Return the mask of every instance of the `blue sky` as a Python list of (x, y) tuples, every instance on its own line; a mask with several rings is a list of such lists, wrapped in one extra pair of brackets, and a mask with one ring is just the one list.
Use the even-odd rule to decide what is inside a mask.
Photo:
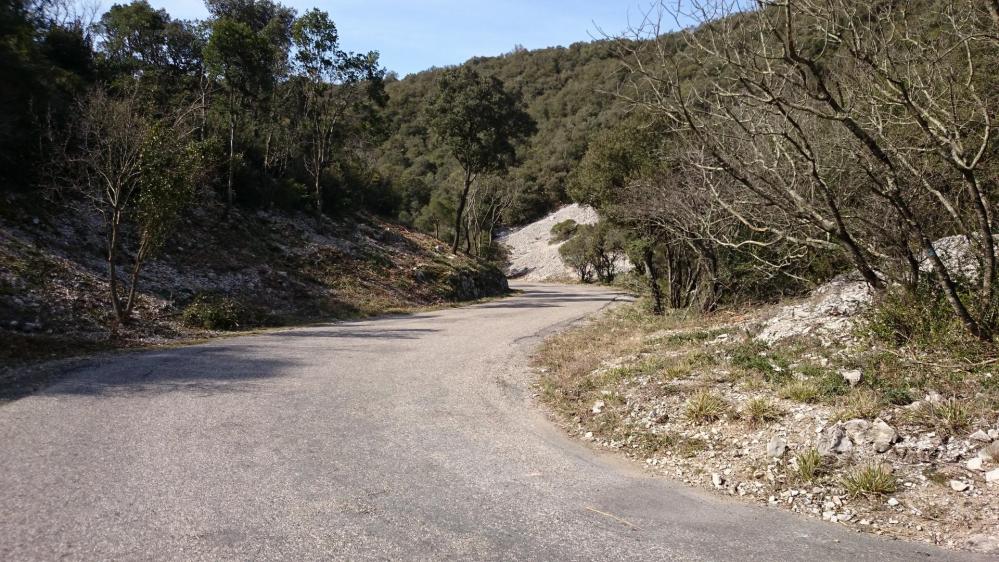
[[(636, 23), (649, 0), (333, 0), (325, 1), (285, 0), (284, 4), (294, 6), (300, 13), (314, 6), (329, 12), (339, 28), (342, 42), (349, 51), (379, 50), (384, 67), (403, 75), (431, 67), (460, 63), (474, 56), (498, 55), (511, 50), (517, 43), (532, 49), (583, 41), (601, 36), (600, 29), (612, 35), (628, 27), (629, 17)], [(148, 0), (154, 6), (166, 9), (174, 18), (200, 19), (208, 15), (200, 0)], [(101, 6), (105, 11), (116, 0), (105, 0)]]

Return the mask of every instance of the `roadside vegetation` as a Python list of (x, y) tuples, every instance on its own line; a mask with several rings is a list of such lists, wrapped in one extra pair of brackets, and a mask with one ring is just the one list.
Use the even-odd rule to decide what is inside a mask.
[[(550, 340), (538, 355), (541, 396), (571, 432), (602, 446), (618, 449), (671, 477), (868, 530), (956, 547), (999, 549), (993, 538), (999, 516), (992, 500), (999, 487), (999, 404), (994, 193), (998, 163), (993, 117), (999, 106), (994, 72), (999, 14), (990, 2), (754, 2), (747, 5), (710, 1), (681, 5), (660, 3), (617, 44), (627, 79), (615, 92), (631, 113), (592, 142), (567, 187), (575, 200), (598, 208), (606, 230), (616, 230), (641, 281), (645, 301)], [(593, 278), (600, 244), (582, 238), (565, 255), (584, 281)], [(683, 32), (661, 32), (681, 20)]]

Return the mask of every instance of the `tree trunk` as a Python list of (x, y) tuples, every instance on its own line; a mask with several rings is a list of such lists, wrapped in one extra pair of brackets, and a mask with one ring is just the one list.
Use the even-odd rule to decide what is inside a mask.
[(234, 104), (230, 96), (229, 111), (229, 150), (227, 176), (226, 205), (224, 217), (228, 217), (229, 212), (233, 204), (234, 196), (233, 180), (234, 154), (234, 139), (235, 125)]
[(148, 238), (143, 235), (140, 239), (139, 247), (136, 253), (131, 273), (124, 311), (126, 317), (130, 316), (135, 304), (136, 292), (140, 271), (148, 252), (149, 247)]
[(466, 170), (466, 174), (465, 178), (463, 191), (461, 195), (456, 213), (455, 226), (455, 237), (452, 246), (452, 252), (457, 253), (460, 243), (463, 221), (462, 220), (473, 177), (470, 170)]
[(269, 170), (271, 164), (270, 157), (270, 149), (273, 132), (272, 130), (268, 129), (266, 136), (265, 142), (265, 146), (264, 161), (263, 163), (265, 171)]
[(664, 314), (661, 291), (658, 281), (659, 274), (654, 262), (654, 251), (650, 248), (643, 250), (643, 263), (645, 270), (646, 276), (649, 282), (651, 294), (653, 302), (653, 314), (658, 316)]
[(108, 248), (109, 285), (109, 289), (112, 307), (115, 318), (116, 325), (123, 323), (125, 318), (118, 292), (117, 261), (119, 231), (120, 229), (120, 216), (118, 211), (114, 211), (111, 219)]
[(701, 243), (691, 243), (690, 245), (699, 256), (701, 304), (701, 308), (703, 312), (708, 312), (712, 311), (716, 308), (719, 291), (718, 266), (718, 261), (717, 256), (714, 250)]
[(316, 199), (315, 206), (316, 204), (316, 215), (317, 221), (321, 220), (323, 209), (321, 181), (321, 174), (318, 167), (317, 168), (314, 177), (314, 191)]
[[(979, 224), (979, 233), (982, 238), (983, 261), (980, 273), (979, 322), (989, 322), (989, 312), (993, 306), (994, 294), (994, 285), (996, 281), (997, 269), (996, 248), (992, 230), (991, 217), (983, 197), (981, 188), (974, 173), (968, 169), (963, 171), (964, 178), (974, 196), (972, 198)], [(974, 241), (968, 238), (967, 243), (971, 246)]]

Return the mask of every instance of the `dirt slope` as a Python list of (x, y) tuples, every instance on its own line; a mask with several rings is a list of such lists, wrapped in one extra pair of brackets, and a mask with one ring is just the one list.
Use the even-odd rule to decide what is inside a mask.
[(181, 322), (184, 309), (196, 300), (207, 299), (235, 310), (241, 328), (285, 324), (306, 320), (356, 317), (393, 310), (496, 295), (506, 290), (506, 280), (498, 269), (452, 253), (433, 238), (369, 216), (318, 223), (310, 216), (273, 212), (232, 212), (227, 220), (220, 219), (220, 209), (201, 210), (184, 221), (162, 252), (143, 269), (135, 321), (111, 337), (102, 223), (99, 216), (84, 206), (74, 213), (50, 214), (43, 211), (37, 201), (9, 199), (0, 202), (0, 358), (8, 361), (66, 355), (94, 348), (146, 345), (213, 334)]

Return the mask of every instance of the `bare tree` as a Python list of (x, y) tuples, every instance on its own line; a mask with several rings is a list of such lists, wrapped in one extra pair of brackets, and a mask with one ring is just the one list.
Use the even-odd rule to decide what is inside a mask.
[[(787, 243), (840, 248), (872, 287), (881, 290), (894, 281), (918, 284), (922, 263), (927, 263), (937, 285), (967, 329), (981, 339), (992, 339), (996, 268), (990, 192), (995, 106), (993, 77), (983, 72), (993, 30), (983, 5), (967, 0), (946, 3), (936, 12), (896, 2), (859, 3), (846, 0), (692, 0), (681, 11), (661, 5), (634, 34), (642, 42), (624, 41), (624, 59), (633, 79), (621, 95), (663, 119), (689, 143), (688, 167), (701, 173), (714, 198), (754, 236), (750, 245)], [(937, 253), (932, 240), (947, 234), (962, 234), (980, 261), (976, 299), (971, 300), (961, 292), (954, 270)], [(678, 37), (662, 34), (661, 22), (668, 14), (676, 22), (697, 22)]]
[(502, 176), (485, 179), (473, 185), (468, 197), (468, 211), (465, 216), (467, 237), (466, 241), (470, 253), (479, 256), (483, 255), (483, 243), (487, 246), (492, 244), (495, 230), (502, 222), (504, 213), (512, 206), (515, 200), (515, 192), (507, 177)]
[[(143, 117), (143, 110), (133, 97), (113, 98), (99, 88), (82, 102), (78, 135), (81, 143), (71, 161), (75, 165), (72, 180), (104, 218), (110, 302), (116, 323), (123, 323), (129, 318), (136, 302), (136, 290), (142, 265), (162, 244), (172, 231), (177, 219), (193, 193), (193, 178), (200, 168), (200, 160), (193, 146), (186, 140), (194, 133), (195, 127), (186, 125), (194, 109), (190, 108), (161, 122), (153, 122)], [(126, 228), (134, 225), (136, 242), (127, 281), (120, 277), (119, 267), (129, 258), (125, 248)]]

